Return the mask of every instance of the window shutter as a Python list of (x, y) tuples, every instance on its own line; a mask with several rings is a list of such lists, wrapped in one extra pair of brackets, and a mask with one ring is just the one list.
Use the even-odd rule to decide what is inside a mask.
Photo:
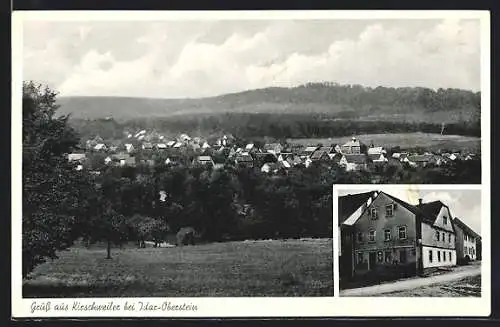
[(397, 207), (397, 204), (395, 203), (393, 203), (393, 209), (394, 211)]

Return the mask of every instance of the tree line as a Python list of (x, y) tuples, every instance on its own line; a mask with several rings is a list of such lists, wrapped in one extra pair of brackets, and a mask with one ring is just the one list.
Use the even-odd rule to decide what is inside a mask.
[[(266, 136), (278, 139), (295, 138), (316, 138), (337, 137), (367, 134), (420, 132), (441, 134), (443, 126), (441, 122), (428, 123), (418, 122), (377, 121), (334, 118), (327, 115), (317, 114), (304, 115), (300, 114), (230, 113), (208, 115), (199, 115), (187, 117), (179, 117), (175, 119), (165, 118), (137, 119), (124, 122), (118, 122), (112, 119), (104, 120), (73, 120), (72, 124), (82, 137), (87, 138), (98, 135), (105, 139), (122, 139), (124, 130), (151, 129), (170, 134), (189, 133), (202, 133), (206, 135), (229, 133), (237, 135), (241, 138), (252, 138)], [(481, 137), (480, 121), (463, 121), (445, 125), (445, 134), (454, 135), (472, 136)]]

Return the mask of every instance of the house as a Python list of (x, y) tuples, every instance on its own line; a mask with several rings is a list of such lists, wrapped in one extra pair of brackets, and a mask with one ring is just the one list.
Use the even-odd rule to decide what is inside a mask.
[(357, 137), (352, 137), (352, 139), (346, 143), (342, 145), (341, 150), (342, 153), (345, 154), (360, 154), (361, 152), (361, 145), (360, 141), (355, 138)]
[(387, 163), (388, 161), (388, 160), (383, 153), (379, 153), (381, 154), (368, 154), (368, 157), (373, 163), (377, 164), (382, 163)]
[(430, 154), (425, 154), (421, 155), (415, 155), (409, 156), (407, 157), (407, 161), (411, 163), (411, 165), (421, 167), (425, 167), (427, 166), (436, 164), (436, 161), (434, 155)]
[(206, 150), (207, 149), (208, 149), (212, 147), (206, 142), (204, 142), (202, 146), (202, 149)]
[(182, 143), (180, 142), (176, 142), (173, 146), (173, 148), (178, 149), (181, 147), (182, 147)]
[(295, 166), (303, 164), (303, 162), (299, 155), (293, 155), (291, 156), (287, 156), (285, 160), (292, 166)]
[(136, 158), (134, 157), (129, 157), (124, 159), (124, 162), (120, 162), (120, 163), (122, 166), (135, 167), (136, 165)]
[(268, 173), (274, 173), (278, 170), (278, 166), (276, 162), (267, 162), (269, 163), (264, 163), (261, 168), (261, 172)]
[(320, 148), (311, 154), (309, 158), (313, 161), (328, 161), (331, 159), (329, 155), (329, 151), (327, 150), (323, 150)]
[(133, 144), (127, 143), (126, 145), (125, 143), (125, 148), (128, 153), (130, 153), (134, 151), (134, 148)]
[(99, 143), (95, 145), (94, 148), (95, 151), (105, 151), (107, 150), (107, 146), (103, 143)]
[(241, 153), (237, 153), (235, 157), (235, 163), (236, 165), (240, 165), (248, 167), (253, 167), (254, 165), (254, 160), (252, 156), (247, 152), (239, 152)]
[(86, 159), (86, 154), (84, 153), (72, 153), (68, 154), (68, 161), (71, 162), (83, 163)]
[(187, 142), (191, 141), (191, 137), (184, 133), (182, 134), (178, 137), (178, 141), (181, 142)]
[(140, 162), (140, 164), (146, 166), (150, 166), (150, 167), (155, 165), (155, 163), (153, 159), (141, 159)]
[(110, 156), (107, 156), (104, 160), (104, 162), (106, 165), (111, 164), (113, 160), (112, 159)]
[(167, 145), (164, 143), (158, 143), (157, 145), (156, 143), (156, 148), (159, 150), (163, 150), (167, 149)]
[(281, 153), (281, 152), (283, 149), (282, 145), (278, 143), (272, 143), (270, 144), (266, 144), (263, 146), (263, 150), (270, 153), (277, 154)]
[(370, 160), (374, 163), (385, 163), (389, 160), (386, 157), (386, 150), (382, 147), (372, 147), (368, 148), (367, 154)]
[(254, 155), (255, 165), (260, 166), (261, 166), (266, 163), (274, 163), (278, 161), (278, 159), (275, 154), (267, 152), (263, 153), (254, 153)]
[(255, 146), (254, 145), (253, 143), (250, 143), (245, 146), (245, 151), (249, 152), (253, 150)]
[(479, 240), (481, 239), (481, 236), (475, 232), (467, 225), (463, 221), (458, 218), (454, 218), (453, 220), (455, 228), (456, 238), (456, 246), (457, 258), (458, 262), (465, 262), (472, 261), (476, 260), (481, 257), (479, 253), (477, 245)]
[(211, 156), (201, 155), (202, 156), (198, 156), (195, 160), (194, 158), (193, 164), (207, 165), (213, 167), (215, 166), (215, 164)]
[(334, 151), (336, 152), (334, 153), (341, 153), (342, 149), (342, 148), (339, 144), (335, 144), (332, 146)]
[(341, 196), (338, 203), (341, 241), (339, 264), (348, 265), (342, 268), (342, 278), (370, 278), (370, 276), (382, 276), (389, 279), (413, 275), (440, 267), (456, 265), (455, 232), (449, 208), (440, 201), (425, 203), (420, 199), (418, 204), (413, 205), (384, 192), (375, 191), (351, 195)]
[(165, 144), (169, 147), (173, 147), (176, 143), (176, 141), (170, 141)]
[(127, 159), (131, 157), (128, 153), (118, 153), (110, 156), (112, 162), (117, 165), (121, 166), (125, 166), (127, 161)]
[(466, 155), (464, 159), (464, 160), (469, 161), (467, 160), (472, 160), (477, 159), (477, 156), (475, 154), (471, 153), (470, 153)]
[(308, 146), (302, 151), (301, 155), (303, 158), (308, 157), (309, 157), (319, 148), (316, 146)]
[(382, 147), (369, 147), (367, 153), (369, 155), (373, 155), (377, 154), (378, 155), (382, 154), (385, 155), (387, 153), (385, 149)]
[(153, 149), (153, 147), (152, 143), (148, 142), (144, 142), (142, 145), (142, 149), (145, 150), (149, 150)]
[(356, 171), (363, 170), (368, 168), (368, 158), (366, 155), (362, 154), (344, 154), (342, 158), (339, 161), (339, 165), (344, 166), (347, 172), (348, 171)]

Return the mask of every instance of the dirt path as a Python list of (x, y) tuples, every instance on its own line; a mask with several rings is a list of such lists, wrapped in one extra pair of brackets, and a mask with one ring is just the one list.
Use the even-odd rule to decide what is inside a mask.
[(473, 265), (461, 270), (439, 275), (421, 278), (415, 278), (378, 285), (366, 287), (342, 290), (340, 292), (340, 296), (369, 296), (407, 290), (426, 286), (439, 283), (444, 283), (472, 276), (480, 275), (481, 271), (481, 265)]

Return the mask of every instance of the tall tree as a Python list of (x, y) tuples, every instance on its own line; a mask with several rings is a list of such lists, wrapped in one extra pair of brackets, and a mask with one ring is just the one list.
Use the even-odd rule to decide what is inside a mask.
[(27, 276), (38, 264), (45, 262), (47, 258), (57, 259), (57, 251), (68, 248), (79, 235), (75, 228), (82, 216), (80, 203), (83, 195), (90, 186), (89, 182), (82, 173), (75, 171), (73, 166), (68, 163), (66, 154), (72, 151), (78, 142), (78, 138), (72, 128), (68, 127), (68, 116), (55, 117), (58, 107), (56, 103), (56, 93), (49, 88), (32, 82), (23, 82), (23, 215), (22, 219), (23, 233), (22, 247), (23, 277)]

